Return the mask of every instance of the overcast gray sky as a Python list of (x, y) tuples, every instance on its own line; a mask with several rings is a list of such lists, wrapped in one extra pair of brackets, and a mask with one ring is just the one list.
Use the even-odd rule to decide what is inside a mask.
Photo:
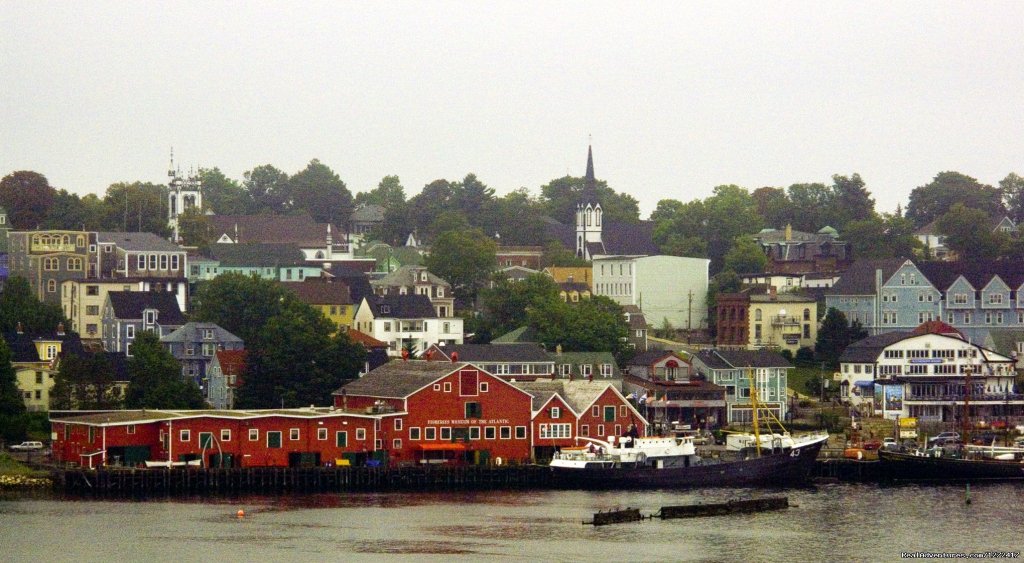
[(1024, 2), (915, 2), (795, 3), (559, 2), (280, 2), (0, 2), (0, 176), (25, 168), (45, 174), (55, 187), (102, 194), (113, 181), (165, 181), (171, 145), (181, 166), (216, 166), (236, 180), (254, 166), (270, 163), (291, 175), (315, 157), (334, 169), (354, 192), (371, 190), (385, 174), (399, 175), (409, 197), (435, 178), (458, 179), (472, 171), (500, 194), (524, 186), (537, 194), (539, 186), (564, 174), (583, 175), (588, 137), (592, 135), (597, 176), (638, 199), (645, 218), (659, 200), (705, 198), (715, 185), (733, 183), (749, 188), (829, 180), (832, 174), (860, 172), (882, 210), (890, 210), (942, 170), (957, 170), (993, 185), (1012, 171), (1024, 174)]

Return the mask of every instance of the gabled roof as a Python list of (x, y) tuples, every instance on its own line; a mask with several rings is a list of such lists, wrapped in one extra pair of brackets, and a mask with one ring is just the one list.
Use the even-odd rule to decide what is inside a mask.
[(221, 367), (221, 370), (224, 375), (243, 375), (245, 370), (246, 364), (247, 350), (220, 350), (216, 352), (216, 358)]
[(424, 295), (401, 295), (367, 296), (363, 301), (370, 309), (374, 318), (397, 318), (402, 319), (425, 318), (436, 318), (437, 314), (428, 297)]
[(114, 243), (118, 248), (128, 251), (178, 252), (185, 251), (179, 246), (172, 243), (167, 240), (152, 233), (146, 232), (97, 232), (97, 239), (98, 243)]
[(882, 269), (882, 283), (888, 280), (907, 260), (903, 258), (892, 258), (877, 260), (859, 260), (855, 262), (844, 272), (840, 276), (839, 280), (826, 293), (830, 295), (872, 295), (876, 294), (875, 279), (876, 269)]
[(885, 348), (891, 345), (913, 336), (911, 332), (891, 332), (868, 337), (857, 342), (851, 344), (844, 350), (839, 359), (839, 363), (871, 363), (875, 361)]
[[(511, 383), (518, 388), (530, 394), (532, 398), (532, 403), (531, 408), (535, 412), (540, 410), (556, 395), (560, 396), (564, 391), (562, 384), (563, 380), (546, 380), (524, 381), (517, 380)], [(563, 398), (563, 402), (569, 403)]]
[[(446, 287), (450, 287), (449, 283), (441, 278), (431, 273), (421, 266), (409, 265), (403, 265), (396, 270), (386, 275), (382, 278), (371, 282), (372, 287), (410, 287), (420, 283), (427, 283)], [(426, 273), (427, 280), (425, 282), (420, 280), (420, 274)]]
[(240, 244), (211, 244), (208, 251), (214, 259), (220, 262), (221, 266), (234, 267), (264, 267), (310, 265), (305, 262), (305, 257), (298, 245), (291, 243), (244, 243)]
[(182, 326), (186, 321), (180, 309), (175, 294), (168, 292), (134, 292), (114, 291), (108, 293), (108, 298), (113, 309), (114, 317), (123, 320), (142, 320), (144, 310), (153, 309), (158, 311), (157, 323), (163, 326)]
[(1024, 263), (1012, 260), (964, 261), (936, 261), (920, 262), (915, 264), (925, 277), (940, 291), (945, 291), (962, 275), (973, 287), (980, 290), (989, 284), (997, 274), (1011, 289), (1016, 289), (1024, 283)]
[(535, 330), (531, 327), (527, 326), (522, 326), (496, 338), (492, 339), (491, 344), (499, 344), (503, 345), (519, 343), (530, 343), (539, 344), (539, 338)]
[[(325, 247), (328, 223), (316, 223), (310, 215), (304, 213), (296, 215), (214, 215), (208, 216), (213, 240), (217, 240), (225, 234), (237, 243), (291, 243), (303, 246)], [(338, 229), (332, 227), (332, 234), (335, 241), (339, 241), (343, 238)]]
[[(599, 366), (603, 364), (608, 364), (612, 366), (612, 378), (621, 378), (621, 373), (615, 360), (614, 355), (610, 352), (562, 352), (560, 355), (556, 353), (551, 355), (556, 365), (570, 364), (572, 377), (577, 378), (583, 377), (582, 371), (580, 366), (585, 365), (591, 365), (593, 370), (592, 374), (594, 378), (600, 378)], [(602, 378), (606, 380), (609, 378)]]
[(17, 363), (42, 362), (35, 344), (36, 340), (61, 341), (61, 355), (84, 355), (85, 353), (78, 335), (67, 331), (63, 335), (59, 335), (55, 332), (25, 333), (19, 334), (13, 330), (3, 334), (3, 338), (12, 352), (11, 361)]
[(348, 285), (341, 281), (329, 281), (333, 278), (310, 278), (301, 282), (284, 282), (279, 284), (284, 288), (296, 294), (300, 301), (312, 305), (343, 305), (352, 304)]
[(1010, 357), (1017, 352), (1017, 343), (1024, 342), (1024, 329), (999, 328), (989, 329), (986, 345), (990, 347), (995, 351), (1002, 355)]
[(353, 211), (350, 218), (350, 222), (382, 222), (384, 219), (386, 208), (383, 206), (375, 204), (363, 204), (356, 207)]
[(605, 222), (602, 228), (601, 238), (604, 245), (604, 251), (600, 254), (639, 255), (661, 255), (660, 249), (653, 239), (654, 221), (640, 221), (636, 223)]
[(197, 342), (205, 340), (201, 331), (206, 330), (214, 330), (214, 335), (213, 342), (236, 342), (241, 343), (242, 339), (226, 330), (214, 323), (204, 322), (189, 322), (170, 333), (160, 338), (160, 342)]
[(332, 394), (337, 395), (343, 394), (376, 397), (405, 398), (433, 382), (469, 365), (465, 363), (414, 361), (391, 361), (371, 371), (360, 378), (344, 385)]
[(697, 359), (710, 369), (719, 369), (793, 367), (791, 363), (778, 353), (765, 350), (724, 350), (715, 349), (711, 350), (703, 350), (692, 356), (692, 359)]
[(381, 348), (388, 348), (389, 344), (374, 338), (366, 333), (350, 328), (345, 333), (352, 341), (362, 344), (366, 349)]
[(523, 343), (514, 343), (501, 345), (481, 344), (459, 344), (431, 347), (445, 358), (450, 360), (453, 353), (457, 353), (460, 361), (479, 363), (488, 362), (535, 362), (552, 363), (552, 358), (539, 344)]
[(571, 380), (558, 379), (554, 380), (518, 381), (511, 381), (514, 386), (523, 390), (533, 397), (532, 406), (534, 413), (542, 408), (557, 394), (563, 401), (577, 415), (583, 414), (608, 388), (614, 389), (614, 385), (606, 381)]
[(649, 326), (643, 313), (636, 305), (624, 305), (622, 308), (627, 317), (628, 324), (631, 330), (638, 330), (647, 329)]
[(668, 357), (673, 357), (684, 363), (689, 363), (682, 356), (675, 352), (670, 350), (651, 350), (637, 353), (628, 363), (628, 365), (637, 366), (650, 366)]

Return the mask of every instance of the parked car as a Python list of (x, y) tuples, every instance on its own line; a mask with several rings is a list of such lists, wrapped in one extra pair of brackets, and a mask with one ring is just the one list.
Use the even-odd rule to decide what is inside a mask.
[(956, 443), (960, 440), (960, 435), (956, 432), (942, 432), (928, 440), (928, 447), (939, 446)]
[(993, 432), (984, 432), (974, 435), (971, 439), (971, 443), (977, 445), (990, 445), (997, 440), (998, 435)]
[(42, 450), (44, 447), (42, 443), (38, 441), (26, 441), (19, 444), (10, 446), (10, 450), (15, 451), (29, 451)]
[(887, 449), (885, 450), (894, 449), (898, 449), (898, 443), (896, 439), (892, 437), (886, 437), (882, 439), (881, 449)]
[(869, 451), (877, 450), (882, 446), (882, 442), (876, 439), (872, 439), (870, 440), (864, 441), (863, 445), (863, 449)]

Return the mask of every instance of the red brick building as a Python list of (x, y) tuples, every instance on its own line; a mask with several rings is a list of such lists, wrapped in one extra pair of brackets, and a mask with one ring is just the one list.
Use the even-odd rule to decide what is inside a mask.
[(470, 364), (462, 363), (417, 361), (393, 361), (344, 386), (334, 393), (336, 407), (346, 407), (351, 410), (368, 409), (374, 412), (401, 411), (406, 414), (383, 424), (380, 435), (392, 463), (426, 463), (452, 461), (462, 463), (489, 463), (501, 457), (502, 461), (529, 461), (531, 450), (530, 420), (532, 396), (519, 388)]
[(717, 321), (717, 333), (716, 344), (720, 346), (741, 346), (746, 347), (749, 341), (748, 316), (750, 305), (750, 296), (745, 293), (729, 293), (717, 295), (716, 317)]
[(540, 270), (543, 253), (543, 247), (537, 246), (499, 246), (496, 251), (496, 256), (498, 267), (520, 266), (529, 268), (535, 270)]

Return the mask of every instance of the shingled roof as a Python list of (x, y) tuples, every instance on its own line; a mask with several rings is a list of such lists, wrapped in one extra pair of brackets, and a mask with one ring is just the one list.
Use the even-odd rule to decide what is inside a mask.
[(891, 258), (893, 259), (869, 260), (859, 260), (853, 263), (845, 272), (841, 274), (840, 278), (831, 289), (826, 292), (830, 295), (872, 295), (876, 294), (875, 275), (877, 269), (882, 269), (882, 283), (886, 281), (908, 260), (901, 258)]
[(197, 342), (205, 340), (201, 331), (206, 330), (214, 330), (214, 335), (213, 342), (223, 343), (228, 342), (236, 342), (241, 343), (242, 339), (216, 324), (211, 322), (188, 322), (179, 328), (160, 338), (161, 342)]
[(161, 237), (149, 232), (97, 232), (97, 239), (99, 243), (113, 243), (119, 248), (126, 251), (181, 252), (185, 251), (180, 246), (176, 245)]
[(157, 323), (164, 326), (183, 325), (186, 321), (178, 305), (176, 297), (172, 292), (133, 292), (115, 291), (107, 294), (114, 313), (115, 318), (126, 320), (141, 320), (143, 316), (143, 311), (147, 309), (154, 309), (158, 311)]
[(414, 361), (391, 361), (371, 371), (362, 377), (344, 385), (332, 394), (337, 395), (343, 394), (386, 398), (404, 398), (435, 381), (469, 365), (465, 363)]
[(284, 282), (280, 284), (283, 288), (294, 293), (302, 302), (313, 305), (339, 305), (352, 304), (349, 288), (347, 284), (342, 281), (327, 281), (334, 278), (311, 278), (301, 282)]
[(985, 261), (932, 261), (916, 263), (917, 267), (928, 280), (940, 291), (945, 291), (962, 275), (977, 291), (983, 288), (997, 275), (1014, 291), (1024, 283), (1024, 264), (1016, 260), (989, 260)]
[(513, 343), (500, 345), (482, 344), (458, 344), (433, 347), (447, 358), (451, 358), (453, 353), (457, 353), (459, 361), (476, 362), (537, 362), (552, 363), (552, 358), (540, 345), (528, 343)]
[(698, 359), (705, 365), (711, 369), (719, 369), (793, 367), (791, 363), (778, 353), (766, 350), (715, 350), (703, 350), (694, 355), (693, 359)]
[(427, 295), (403, 295), (367, 296), (364, 301), (371, 309), (375, 318), (397, 318), (402, 319), (425, 318), (436, 318), (437, 314)]
[(911, 337), (916, 336), (910, 332), (890, 332), (871, 336), (849, 345), (840, 356), (839, 363), (872, 363), (876, 361), (878, 357), (886, 347)]
[[(217, 240), (226, 235), (236, 243), (291, 243), (303, 246), (325, 246), (328, 224), (316, 222), (310, 215), (304, 213), (296, 215), (212, 215), (208, 217), (214, 235), (213, 240)], [(339, 240), (343, 238), (338, 229), (332, 228), (333, 239)]]
[(36, 340), (56, 340), (61, 342), (61, 355), (85, 355), (79, 336), (72, 332), (65, 332), (62, 336), (56, 332), (24, 333), (18, 333), (14, 331), (3, 333), (3, 338), (11, 351), (11, 361), (18, 363), (30, 363), (43, 361), (35, 344)]
[(209, 248), (210, 255), (224, 266), (235, 267), (267, 267), (307, 265), (304, 255), (297, 244), (291, 243), (244, 243), (242, 244), (211, 244)]
[[(410, 287), (418, 283), (428, 283), (441, 286), (450, 287), (449, 283), (443, 279), (431, 273), (421, 266), (409, 265), (403, 265), (394, 271), (386, 275), (382, 278), (371, 282), (372, 287), (399, 287), (403, 286)], [(421, 273), (426, 273), (427, 281), (425, 282), (421, 281), (417, 275)]]
[(568, 380), (563, 379), (559, 380), (511, 381), (511, 384), (533, 396), (532, 409), (538, 411), (556, 394), (560, 396), (570, 408), (578, 414), (582, 413), (587, 409), (610, 387), (615, 388), (609, 381)]

